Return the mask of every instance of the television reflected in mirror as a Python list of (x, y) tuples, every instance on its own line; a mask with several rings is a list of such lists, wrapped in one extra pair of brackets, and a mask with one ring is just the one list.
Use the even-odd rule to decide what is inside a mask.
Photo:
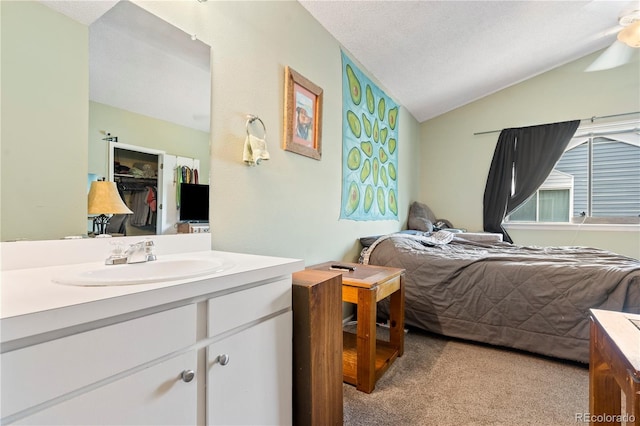
[(179, 198), (180, 202), (179, 213), (179, 218), (180, 222), (199, 223), (209, 223), (209, 185), (202, 184), (180, 183), (180, 194)]

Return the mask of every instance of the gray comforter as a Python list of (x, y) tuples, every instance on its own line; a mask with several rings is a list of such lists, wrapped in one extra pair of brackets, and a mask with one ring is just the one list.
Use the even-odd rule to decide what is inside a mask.
[[(589, 350), (589, 326), (588, 309), (593, 308), (640, 313), (640, 261), (599, 249), (580, 247), (522, 247), (506, 243), (483, 244), (456, 237), (449, 244), (430, 245), (428, 240), (420, 237), (394, 234), (380, 239), (372, 245), (367, 255), (369, 264), (405, 268), (405, 324), (440, 334), (524, 350), (540, 354), (588, 363)], [(379, 304), (379, 314), (388, 315), (388, 300)]]

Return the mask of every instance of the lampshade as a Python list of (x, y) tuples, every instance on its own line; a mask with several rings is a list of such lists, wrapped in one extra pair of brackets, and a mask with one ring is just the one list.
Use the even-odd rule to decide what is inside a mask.
[(617, 36), (618, 40), (626, 44), (631, 47), (640, 48), (640, 20), (636, 20), (629, 25), (624, 28), (619, 32)]
[(88, 213), (97, 215), (104, 214), (131, 214), (133, 213), (125, 204), (119, 194), (115, 183), (107, 181), (92, 181), (88, 197)]

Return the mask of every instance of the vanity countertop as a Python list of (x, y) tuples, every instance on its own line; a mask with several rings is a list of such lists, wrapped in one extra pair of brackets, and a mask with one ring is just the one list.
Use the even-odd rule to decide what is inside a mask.
[(224, 259), (234, 265), (228, 269), (214, 274), (159, 283), (90, 287), (60, 284), (52, 281), (53, 277), (71, 268), (104, 267), (104, 261), (3, 270), (0, 283), (0, 321), (2, 343), (79, 325), (112, 317), (159, 307), (200, 301), (216, 293), (223, 294), (244, 285), (286, 276), (304, 268), (303, 260), (205, 250), (186, 253), (165, 254), (157, 259), (206, 258)]

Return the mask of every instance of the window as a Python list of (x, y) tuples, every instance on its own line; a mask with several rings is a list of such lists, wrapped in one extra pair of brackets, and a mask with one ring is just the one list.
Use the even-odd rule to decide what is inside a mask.
[(572, 175), (553, 170), (550, 175), (540, 188), (530, 198), (511, 214), (508, 218), (510, 222), (569, 222), (573, 196), (574, 179)]
[(534, 195), (519, 207), (506, 218), (506, 222), (625, 223), (640, 223), (640, 133), (638, 121), (603, 126), (609, 129), (580, 127), (575, 136), (547, 179)]

